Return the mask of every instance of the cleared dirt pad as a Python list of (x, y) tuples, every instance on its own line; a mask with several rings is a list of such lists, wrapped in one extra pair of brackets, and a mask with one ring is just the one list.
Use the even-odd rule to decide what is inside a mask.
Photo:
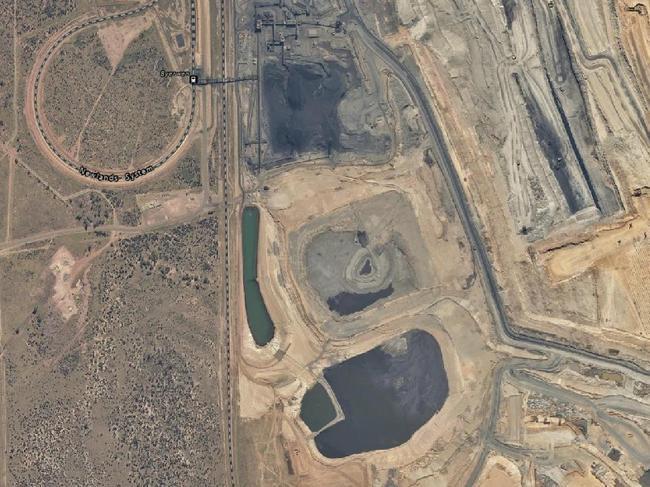
[(75, 300), (75, 296), (79, 291), (79, 285), (73, 288), (72, 277), (72, 272), (75, 262), (74, 256), (64, 247), (60, 247), (53, 257), (49, 267), (55, 278), (55, 282), (53, 288), (53, 294), (52, 298), (56, 308), (66, 322), (72, 316), (78, 312), (77, 306)]
[[(4, 338), (12, 341), (6, 356), (8, 394), (7, 398), (8, 438), (12, 451), (8, 464), (16, 485), (141, 485), (150, 482), (160, 486), (171, 479), (180, 479), (188, 486), (217, 486), (225, 473), (221, 416), (218, 348), (220, 344), (214, 280), (218, 261), (214, 244), (217, 226), (215, 220), (205, 220), (114, 243), (91, 263), (87, 274), (88, 312), (72, 316), (67, 325), (51, 303), (54, 278), (49, 267), (54, 251), (34, 253), (30, 259), (7, 258), (0, 261), (3, 275), (14, 275), (22, 285), (1, 287)], [(105, 242), (69, 242), (64, 247), (76, 246), (75, 255), (85, 249), (99, 250)], [(61, 250), (56, 261), (69, 260), (68, 254)]]
[(150, 14), (145, 14), (141, 16), (129, 18), (125, 20), (117, 22), (112, 22), (105, 26), (100, 27), (97, 34), (105, 50), (112, 67), (114, 71), (119, 64), (128, 46), (145, 30), (151, 26), (152, 19)]

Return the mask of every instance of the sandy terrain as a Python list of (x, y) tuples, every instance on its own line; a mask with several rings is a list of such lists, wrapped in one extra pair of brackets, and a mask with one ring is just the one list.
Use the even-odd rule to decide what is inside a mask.
[[(318, 464), (342, 467), (355, 460), (378, 466), (386, 464), (405, 466), (405, 475), (415, 478), (436, 470), (451, 455), (455, 448), (471, 448), (460, 439), (478, 425), (480, 416), (475, 413), (481, 406), (487, 378), (495, 357), (483, 337), (490, 327), (478, 284), (465, 288), (472, 271), (457, 221), (449, 214), (445, 194), (435, 173), (422, 167), (422, 156), (410, 154), (394, 161), (391, 168), (369, 168), (351, 167), (334, 170), (324, 167), (299, 168), (267, 175), (264, 182), (271, 190), (260, 191), (252, 201), (261, 208), (258, 268), (259, 281), (266, 305), (276, 326), (275, 338), (265, 347), (255, 347), (249, 332), (243, 307), (238, 325), (242, 339), (240, 372), (246, 376), (240, 379), (243, 398), (259, 393), (262, 401), (241, 411), (244, 416), (259, 417), (270, 407), (267, 384), (274, 386), (275, 396), (284, 406), (285, 420), (303, 435), (312, 435), (298, 418), (301, 396), (314, 382), (324, 367), (364, 352), (409, 329), (420, 328), (432, 333), (440, 343), (450, 386), (450, 394), (442, 410), (434, 416), (403, 445), (390, 450), (364, 453), (342, 460), (327, 459), (318, 452), (311, 440), (300, 450), (306, 471), (313, 475)], [(291, 254), (289, 240), (293, 238), (307, 242), (313, 234), (337, 223), (337, 214), (352, 203), (382, 197), (396, 191), (404, 195), (417, 224), (418, 233), (405, 238), (423, 242), (426, 259), (436, 271), (419, 283), (421, 289), (394, 300), (391, 305), (371, 309), (345, 320), (338, 318), (333, 320), (301, 278), (303, 257)], [(424, 467), (406, 468), (410, 463), (426, 454), (434, 446), (441, 458)], [(341, 325), (353, 333), (341, 332)]]
[(111, 22), (99, 28), (97, 32), (114, 71), (121, 60), (123, 55), (130, 43), (140, 35), (144, 31), (151, 26), (153, 15), (148, 12), (143, 15), (126, 19), (121, 21)]
[[(283, 37), (283, 56), (311, 44), (316, 58), (331, 49), (350, 50), (359, 76), (360, 107), (375, 97), (382, 117), (348, 108), (342, 120), (389, 131), (386, 165), (355, 156), (325, 160), (316, 152), (254, 172), (254, 150), (270, 150), (270, 133), (239, 133), (241, 118), (252, 127), (260, 120), (237, 109), (236, 83), (205, 89), (179, 87), (171, 111), (180, 114), (195, 92), (204, 129), (200, 149), (200, 191), (165, 191), (166, 181), (150, 194), (105, 194), (116, 220), (96, 230), (128, 232), (92, 252), (61, 245), (45, 265), (44, 282), (52, 282), (51, 301), (65, 323), (77, 316), (66, 342), (38, 365), (55, 371), (70, 352), (106, 345), (120, 367), (137, 344), (124, 326), (87, 319), (86, 312), (105, 309), (105, 298), (89, 304), (90, 289), (103, 291), (107, 277), (97, 273), (88, 281), (91, 261), (110, 246), (116, 278), (109, 295), (142, 342), (173, 344), (159, 356), (166, 359), (181, 347), (191, 361), (199, 357), (206, 374), (165, 375), (168, 369), (151, 369), (151, 377), (163, 379), (162, 392), (180, 376), (189, 387), (177, 390), (175, 400), (195, 400), (194, 386), (217, 377), (219, 388), (209, 383), (210, 401), (203, 411), (220, 415), (191, 423), (194, 430), (171, 424), (170, 435), (189, 430), (198, 442), (201, 430), (215, 427), (211, 450), (234, 479), (249, 467), (260, 485), (331, 487), (527, 486), (558, 478), (557, 485), (613, 485), (614, 477), (632, 485), (647, 466), (650, 383), (621, 365), (597, 368), (617, 357), (650, 370), (650, 266), (650, 137), (647, 129), (650, 69), (649, 20), (643, 13), (629, 11), (624, 0), (503, 1), (409, 0), (357, 1), (372, 30), (391, 32), (383, 38), (431, 96), (431, 105), (470, 208), (465, 221), (458, 217), (465, 198), (451, 199), (442, 160), (430, 160), (435, 139), (425, 134), (423, 119), (387, 60), (365, 43), (359, 25), (336, 32), (314, 23), (308, 43)], [(398, 447), (327, 458), (299, 414), (304, 393), (318, 381), (334, 396), (323, 371), (416, 329), (430, 334), (439, 343), (449, 390), (444, 404)], [(173, 69), (193, 57), (210, 76), (236, 75), (209, 47), (214, 39), (237, 43), (237, 72), (262, 66), (261, 60), (238, 52), (254, 44), (249, 16), (235, 19), (236, 36), (210, 30), (214, 20), (226, 23), (218, 5), (199, 2), (199, 52), (170, 47), (170, 32), (186, 34), (188, 3), (172, 0), (162, 5), (178, 13), (171, 26), (159, 10), (98, 25), (98, 35), (114, 71), (142, 31), (155, 27)], [(157, 160), (166, 166), (132, 182), (93, 181), (74, 171), (84, 128), (74, 148), (62, 148), (40, 107), (44, 104), (43, 82), (51, 59), (76, 27), (91, 19), (88, 13), (46, 39), (26, 80), (25, 117), (38, 149), (57, 168), (78, 181), (116, 189), (152, 180), (174, 164), (199, 136), (191, 118)], [(239, 216), (247, 204), (260, 208), (258, 282), (276, 333), (266, 346), (257, 346), (249, 330), (243, 294)], [(503, 321), (540, 339), (524, 343), (496, 327), (483, 284), (503, 299)], [(354, 295), (357, 283), (370, 303), (348, 313), (331, 304), (340, 295)], [(205, 238), (195, 247), (186, 224), (202, 209), (219, 216), (199, 223)], [(119, 226), (115, 209), (127, 200), (135, 219), (143, 228)], [(12, 340), (28, 348), (41, 335), (17, 329)], [(493, 289), (485, 274), (481, 242), (497, 281)], [(153, 400), (140, 405), (145, 417), (159, 405), (173, 402)], [(138, 326), (151, 315), (170, 328)], [(197, 255), (181, 274), (173, 260)], [(131, 375), (120, 370), (118, 378), (97, 375), (112, 386)], [(343, 419), (342, 398), (336, 398), (336, 416), (325, 428)], [(388, 282), (391, 291), (376, 300), (367, 297)], [(204, 330), (189, 319), (204, 306)], [(200, 418), (192, 410), (177, 408), (183, 421)], [(94, 343), (86, 339), (85, 321), (96, 326)], [(326, 2), (308, 2), (313, 20)], [(547, 346), (552, 341), (573, 346), (572, 352)], [(245, 99), (257, 83), (242, 83)], [(410, 376), (390, 384), (399, 392)], [(199, 178), (197, 164), (183, 176)], [(478, 232), (469, 240), (461, 223)], [(285, 4), (265, 6), (278, 14)], [(620, 448), (623, 457), (613, 461), (611, 453)], [(151, 227), (165, 228), (150, 240)], [(235, 52), (227, 44), (216, 51)], [(190, 454), (179, 465), (196, 461)], [(58, 229), (40, 240), (56, 238)]]
[(142, 214), (142, 222), (146, 225), (151, 225), (162, 224), (170, 220), (179, 220), (188, 215), (195, 213), (202, 205), (202, 194), (182, 190), (170, 193), (152, 193), (138, 194), (136, 200)]
[(499, 456), (494, 456), (489, 458), (486, 463), (484, 471), (480, 478), (478, 487), (516, 487), (521, 486), (521, 474), (517, 466), (507, 459)]
[[(626, 208), (602, 220), (592, 206), (558, 218), (565, 204), (542, 157), (532, 129), (520, 94), (513, 90), (511, 72), (535, 78), (538, 88), (531, 88), (542, 111), (554, 111), (552, 97), (540, 92), (547, 81), (540, 77), (544, 58), (538, 59), (545, 40), (535, 41), (544, 21), (552, 25), (553, 15), (538, 10), (536, 22), (525, 7), (515, 7), (510, 30), (495, 27), (491, 35), (476, 34), (477, 41), (458, 24), (445, 21), (457, 15), (452, 2), (443, 1), (428, 5), (418, 4), (420, 20), (388, 37), (393, 46), (407, 45), (420, 68), (453, 151), (452, 157), (486, 231), (485, 235), (515, 320), (522, 325), (580, 343), (589, 343), (605, 353), (610, 347), (642, 358), (648, 326), (643, 323), (645, 312), (644, 259), (648, 229), (644, 187), (650, 182), (648, 147), (643, 129), (643, 95), (636, 87), (643, 85), (643, 76), (616, 67), (625, 64), (616, 50), (617, 20), (601, 2), (589, 2), (590, 7), (578, 8), (579, 2), (558, 3), (557, 13), (563, 21), (567, 46), (585, 81), (582, 87), (589, 103), (595, 137), (602, 146), (600, 158), (606, 160)], [(620, 11), (624, 2), (618, 2), (623, 39), (629, 43), (633, 31), (636, 44), (647, 44), (647, 16)], [(473, 32), (480, 32), (487, 25), (501, 26), (505, 19), (486, 3), (477, 3), (473, 13), (483, 25)], [(478, 94), (488, 86), (489, 93), (497, 93), (498, 102), (489, 103)], [(463, 60), (471, 55), (473, 70)], [(425, 32), (434, 39), (422, 41)], [(635, 57), (630, 46), (626, 54)], [(487, 75), (493, 82), (484, 84)]]
[(81, 290), (81, 281), (73, 282), (72, 277), (72, 270), (75, 266), (76, 260), (69, 250), (62, 246), (53, 256), (49, 267), (55, 278), (52, 298), (57, 309), (66, 322), (79, 311), (75, 299)]

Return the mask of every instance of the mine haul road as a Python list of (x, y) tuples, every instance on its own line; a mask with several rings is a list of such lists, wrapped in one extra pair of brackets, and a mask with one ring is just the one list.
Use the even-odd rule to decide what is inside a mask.
[(505, 343), (521, 348), (525, 346), (529, 351), (548, 352), (560, 352), (569, 356), (582, 358), (595, 363), (605, 364), (633, 372), (644, 377), (650, 377), (650, 370), (628, 360), (611, 357), (575, 347), (559, 342), (540, 338), (515, 330), (509, 322), (489, 257), (486, 248), (472, 214), (459, 176), (450, 155), (446, 142), (430, 104), (425, 90), (418, 79), (398, 58), (388, 46), (384, 43), (367, 27), (358, 10), (354, 0), (344, 0), (348, 11), (343, 17), (346, 29), (353, 28), (367, 48), (384, 61), (400, 80), (411, 97), (418, 106), (433, 141), (440, 168), (444, 176), (468, 238), (486, 290), (486, 296), (497, 325), (497, 329)]
[[(367, 48), (384, 61), (400, 80), (411, 97), (418, 106), (433, 141), (440, 168), (444, 176), (471, 246), (475, 262), (479, 268), (487, 299), (497, 326), (497, 331), (504, 342), (517, 347), (544, 353), (552, 352), (548, 359), (534, 364), (527, 360), (512, 360), (501, 365), (495, 372), (495, 378), (490, 399), (490, 411), (481, 433), (483, 447), (466, 482), (467, 487), (475, 485), (481, 473), (491, 447), (500, 450), (515, 450), (496, 439), (494, 434), (500, 399), (499, 393), (503, 377), (506, 373), (512, 374), (521, 368), (532, 368), (537, 370), (550, 371), (556, 370), (560, 362), (557, 352), (575, 358), (581, 358), (594, 363), (609, 366), (646, 377), (650, 377), (650, 371), (628, 360), (614, 358), (573, 347), (569, 345), (536, 337), (514, 330), (509, 322), (485, 245), (470, 210), (469, 204), (444, 138), (429, 102), (426, 93), (415, 74), (405, 67), (392, 50), (372, 33), (362, 19), (353, 0), (345, 0), (347, 11), (344, 17), (346, 29), (353, 28)], [(528, 382), (526, 377), (520, 377), (521, 382)], [(520, 454), (526, 452), (522, 450), (510, 452)]]

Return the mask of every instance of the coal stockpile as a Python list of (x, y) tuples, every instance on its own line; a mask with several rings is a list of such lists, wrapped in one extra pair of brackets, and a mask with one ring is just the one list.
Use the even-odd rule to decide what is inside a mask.
[(344, 67), (334, 62), (312, 63), (289, 63), (284, 66), (276, 62), (269, 62), (264, 65), (263, 76), (263, 84), (264, 106), (269, 128), (272, 149), (276, 155), (288, 157), (310, 152), (321, 152), (330, 153), (341, 148), (340, 138), (341, 128), (336, 108), (348, 89)]

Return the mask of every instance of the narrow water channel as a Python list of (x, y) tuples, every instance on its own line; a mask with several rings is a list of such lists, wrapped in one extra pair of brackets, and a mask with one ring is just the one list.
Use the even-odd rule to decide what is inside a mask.
[(255, 342), (258, 346), (263, 346), (270, 342), (274, 336), (275, 328), (264, 302), (257, 278), (257, 263), (260, 215), (259, 208), (252, 206), (244, 207), (242, 222), (243, 274), (246, 312), (249, 328)]

